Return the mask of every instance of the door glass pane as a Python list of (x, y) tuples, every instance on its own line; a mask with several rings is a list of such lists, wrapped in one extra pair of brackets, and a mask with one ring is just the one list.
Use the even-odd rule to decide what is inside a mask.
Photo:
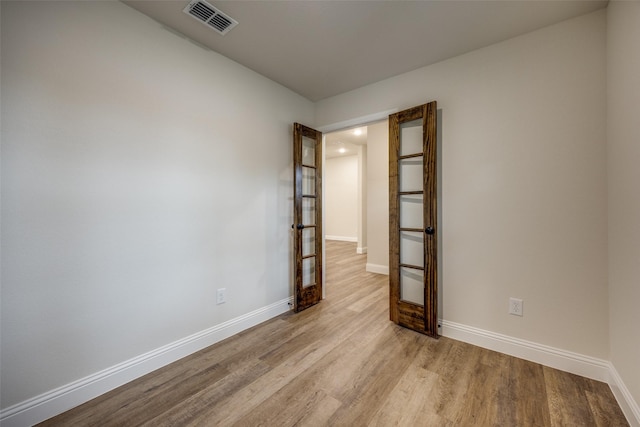
[(304, 225), (315, 225), (316, 220), (315, 215), (316, 217), (315, 204), (316, 200), (312, 198), (302, 198), (302, 216)]
[(302, 251), (304, 256), (315, 254), (315, 247), (316, 243), (315, 236), (315, 228), (311, 227), (312, 228), (304, 228), (302, 231)]
[(402, 267), (400, 269), (400, 296), (401, 300), (413, 303), (422, 306), (424, 305), (424, 278), (423, 271)]
[(315, 284), (315, 257), (311, 257), (302, 260), (302, 273), (303, 287), (307, 287)]
[(424, 267), (424, 233), (412, 232), (400, 232), (400, 264), (408, 264), (421, 267)]
[(422, 118), (409, 122), (401, 123), (400, 125), (400, 151), (399, 149), (400, 156), (414, 154), (423, 152), (423, 127)]
[(423, 191), (423, 156), (413, 158), (403, 159), (399, 161), (399, 191), (403, 192), (406, 191)]
[(302, 171), (303, 174), (302, 179), (302, 191), (303, 195), (315, 195), (315, 169), (302, 166)]
[(316, 166), (315, 161), (315, 150), (316, 140), (303, 136), (302, 139), (302, 164), (310, 166)]
[(422, 193), (417, 195), (401, 195), (399, 198), (399, 211), (400, 228), (423, 228), (423, 197)]

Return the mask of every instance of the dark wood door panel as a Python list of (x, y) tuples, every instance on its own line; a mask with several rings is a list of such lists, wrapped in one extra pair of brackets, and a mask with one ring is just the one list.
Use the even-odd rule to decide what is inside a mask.
[(323, 279), (322, 266), (322, 133), (299, 123), (294, 123), (293, 149), (294, 157), (294, 223), (292, 227), (294, 231), (295, 281), (294, 310), (298, 312), (318, 303), (322, 298), (322, 283)]
[[(389, 275), (390, 291), (390, 319), (395, 323), (438, 338), (437, 311), (437, 166), (436, 162), (437, 148), (437, 106), (436, 101), (389, 115), (389, 182), (390, 256)], [(421, 229), (413, 223), (407, 224), (401, 223), (408, 218), (402, 207), (402, 200), (414, 204), (421, 199), (419, 215), (421, 221), (412, 220), (422, 224)], [(415, 244), (410, 249), (404, 240), (410, 237), (415, 241), (421, 235), (422, 247), (417, 255), (408, 253), (416, 250)], [(403, 145), (404, 139), (411, 137), (415, 140), (407, 144), (411, 148), (405, 149)], [(417, 277), (421, 277), (422, 289), (418, 288)], [(416, 180), (416, 170), (422, 174), (418, 183)], [(405, 184), (412, 179), (415, 181), (412, 187)], [(415, 131), (421, 128), (421, 136)], [(411, 258), (414, 262), (406, 262), (407, 258)], [(413, 286), (405, 285), (405, 280)]]

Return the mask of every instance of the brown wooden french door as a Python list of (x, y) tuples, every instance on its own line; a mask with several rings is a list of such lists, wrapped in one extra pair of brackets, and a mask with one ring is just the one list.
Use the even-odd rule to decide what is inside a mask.
[(294, 157), (294, 222), (292, 226), (294, 230), (295, 274), (295, 293), (294, 310), (298, 312), (318, 303), (322, 298), (322, 244), (323, 240), (322, 227), (322, 133), (300, 124), (294, 123), (294, 132), (293, 149)]
[(437, 171), (436, 167), (437, 105), (434, 101), (429, 103), (396, 113), (389, 116), (389, 175), (390, 263), (389, 267), (390, 297), (390, 317), (393, 322), (433, 337), (438, 337), (437, 307), (438, 303), (437, 274)]

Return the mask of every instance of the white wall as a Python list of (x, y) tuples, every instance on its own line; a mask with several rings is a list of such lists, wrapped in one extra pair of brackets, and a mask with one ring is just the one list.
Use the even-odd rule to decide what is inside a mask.
[[(120, 2), (2, 2), (2, 202), (1, 401), (4, 408), (231, 319), (291, 296), (290, 229), (292, 218), (291, 124), (296, 120), (313, 126), (313, 103), (233, 62), (182, 39)], [(227, 288), (227, 304), (215, 305), (216, 288)]]
[[(313, 104), (221, 56), (206, 51), (162, 29), (159, 25), (118, 2), (1, 2), (2, 201), (1, 398), (3, 408), (290, 296), (291, 122), (298, 121), (319, 127), (437, 99), (442, 115), (442, 242), (445, 319), (612, 361), (636, 401), (640, 400), (638, 312), (633, 304), (639, 300), (639, 234), (637, 117), (640, 15), (638, 2), (611, 2), (607, 12), (599, 11), (317, 103), (315, 124)], [(388, 229), (387, 210), (388, 172), (371, 165), (387, 164), (386, 123), (369, 126), (368, 171), (368, 262), (388, 263)], [(524, 318), (506, 315), (508, 296), (524, 298)], [(227, 287), (227, 304), (214, 305), (216, 288)], [(377, 125), (386, 145), (371, 144)]]
[[(316, 125), (326, 126), (393, 109), (406, 108), (436, 99), (442, 114), (442, 234), (443, 318), (450, 321), (594, 357), (608, 359), (607, 226), (605, 52), (606, 14), (602, 10), (328, 99), (317, 102)], [(524, 299), (524, 318), (507, 314), (510, 296)]]
[(367, 126), (367, 185), (368, 190), (367, 199), (367, 236), (368, 240), (367, 261), (367, 270), (372, 272), (388, 274), (389, 258), (389, 218), (388, 214), (389, 202), (388, 185), (389, 181), (388, 172), (388, 120)]
[[(640, 124), (638, 115), (640, 100), (640, 2), (611, 1), (607, 9), (607, 108), (608, 174), (609, 284), (611, 361), (636, 402), (640, 402), (640, 342), (638, 330), (640, 323), (640, 311), (637, 306), (640, 300)], [(636, 406), (636, 417), (640, 421), (640, 412)]]
[(367, 252), (367, 145), (358, 145), (357, 164), (357, 230), (357, 254), (363, 254)]
[(358, 231), (358, 155), (344, 156), (327, 159), (325, 163), (325, 174), (323, 180), (325, 195), (325, 236), (330, 239), (357, 241)]

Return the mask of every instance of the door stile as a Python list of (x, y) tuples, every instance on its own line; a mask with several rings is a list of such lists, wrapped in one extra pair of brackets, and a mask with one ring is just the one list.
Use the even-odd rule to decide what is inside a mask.
[[(423, 127), (425, 135), (423, 148), (425, 165), (424, 170), (424, 198), (425, 250), (425, 329), (428, 335), (438, 337), (438, 315), (437, 311), (438, 301), (437, 240), (438, 233), (437, 208), (437, 106), (436, 101), (426, 104), (423, 119)], [(431, 227), (431, 231), (427, 230)]]
[(398, 303), (400, 300), (400, 287), (397, 279), (400, 275), (399, 266), (399, 253), (400, 239), (399, 222), (398, 173), (399, 137), (399, 117), (396, 113), (389, 116), (389, 148), (390, 152), (389, 159), (389, 215), (390, 221), (389, 254), (390, 260), (389, 264), (390, 292), (389, 298), (390, 306), (390, 320), (399, 325), (399, 314)]

